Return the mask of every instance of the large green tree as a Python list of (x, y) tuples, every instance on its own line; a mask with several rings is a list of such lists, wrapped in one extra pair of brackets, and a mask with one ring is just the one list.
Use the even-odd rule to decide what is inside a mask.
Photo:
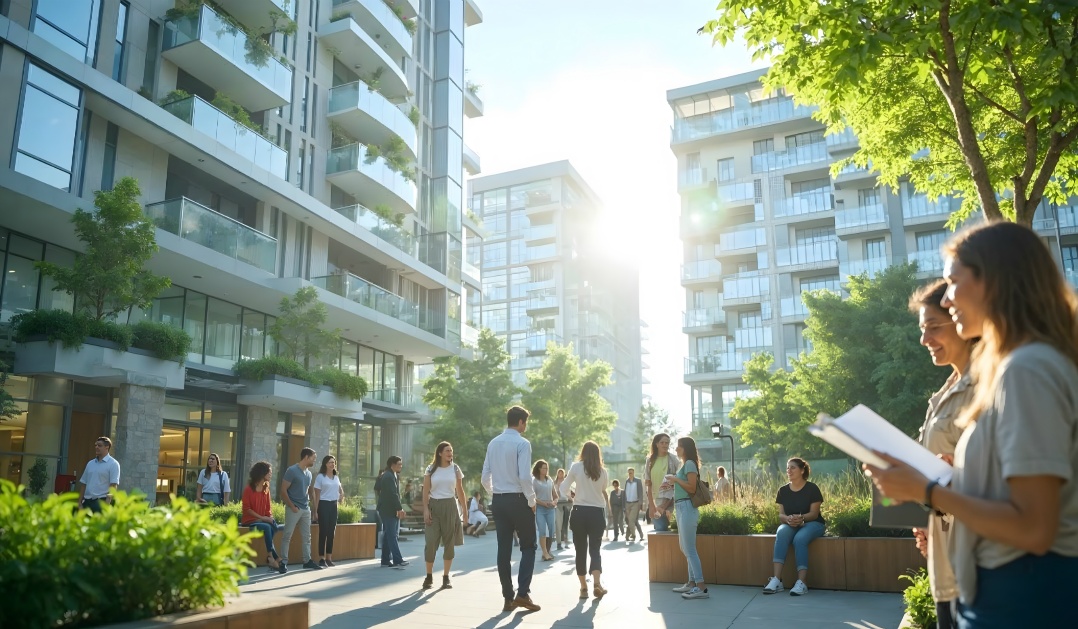
[(828, 2), (805, 0), (720, 0), (718, 17), (701, 28), (722, 45), (743, 38), (755, 56), (773, 64), (764, 82), (772, 88), (783, 87), (802, 103), (819, 106), (817, 117), (835, 131), (849, 123), (862, 145), (852, 161), (878, 169), (883, 182), (893, 187), (907, 174), (916, 188), (933, 196), (959, 192), (964, 200), (955, 222), (981, 208), (988, 219), (1006, 217), (1030, 226), (1042, 198), (1064, 204), (1078, 164), (1074, 144), (1078, 136), (1078, 3), (1070, 1), (958, 0), (836, 0)]
[(483, 329), (480, 333), (473, 361), (456, 356), (435, 359), (435, 372), (423, 382), (425, 392), (422, 400), (438, 414), (429, 432), (435, 443), (444, 440), (453, 443), (456, 462), (470, 479), (477, 479), (482, 469), (487, 443), (506, 428), (506, 411), (520, 391), (514, 384), (508, 366), (509, 357), (504, 342), (488, 329)]
[(600, 389), (610, 384), (612, 369), (605, 361), (581, 361), (574, 351), (572, 343), (562, 346), (552, 342), (547, 344), (547, 354), (541, 367), (527, 374), (529, 392), (525, 392), (522, 399), (535, 421), (529, 425), (537, 445), (535, 458), (540, 458), (543, 451), (549, 449), (548, 461), (552, 467), (567, 467), (586, 440), (592, 440), (601, 445), (608, 445), (617, 417), (610, 405), (599, 393)]
[(676, 424), (670, 417), (667, 411), (648, 400), (641, 407), (634, 428), (634, 436), (633, 445), (630, 449), (630, 454), (634, 460), (642, 462), (650, 453), (651, 442), (654, 435), (661, 433), (665, 433), (676, 439), (678, 430)]
[[(782, 369), (773, 369), (774, 357), (766, 352), (755, 355), (744, 364), (743, 379), (752, 394), (738, 398), (729, 415), (738, 422), (734, 428), (742, 447), (754, 448), (758, 462), (777, 472), (780, 468), (780, 463), (786, 454), (795, 450), (795, 444), (804, 442), (800, 437), (808, 423), (804, 420), (806, 413), (794, 394), (795, 383), (793, 375)], [(809, 457), (809, 452), (799, 453)]]
[(292, 297), (282, 297), (279, 306), (279, 314), (268, 332), (280, 347), (283, 355), (301, 364), (307, 369), (316, 368), (323, 359), (340, 346), (340, 329), (328, 330), (324, 328), (329, 315), (325, 304), (319, 299), (317, 289), (311, 285), (299, 289)]

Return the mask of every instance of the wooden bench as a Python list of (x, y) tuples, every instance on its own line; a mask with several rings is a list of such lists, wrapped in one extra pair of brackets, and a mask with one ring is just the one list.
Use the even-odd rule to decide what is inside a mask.
[[(370, 559), (375, 557), (376, 523), (353, 523), (351, 524), (338, 524), (335, 529), (333, 560)], [(303, 554), (301, 546), (303, 538), (297, 528), (291, 539), (288, 554), (290, 565), (295, 566), (302, 562)], [(251, 547), (257, 554), (253, 561), (258, 566), (266, 566), (266, 550), (264, 540), (260, 537), (249, 542)], [(311, 543), (312, 557), (317, 557), (318, 524), (311, 524)], [(274, 545), (279, 555), (284, 555), (282, 547), (283, 526), (274, 537)], [(240, 531), (247, 532), (249, 528), (240, 526)]]

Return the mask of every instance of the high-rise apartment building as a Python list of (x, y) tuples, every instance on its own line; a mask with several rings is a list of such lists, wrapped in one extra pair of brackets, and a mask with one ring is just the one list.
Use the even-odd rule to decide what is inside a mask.
[[(411, 424), (421, 410), (412, 392), (416, 365), (460, 352), (461, 306), (480, 285), (463, 277), (463, 163), (477, 169), (478, 158), (462, 144), (463, 117), (481, 114), (482, 104), (464, 81), (464, 28), (482, 21), (474, 0), (90, 0), (1, 0), (0, 10), (0, 146), (9, 159), (0, 169), (0, 323), (29, 310), (75, 306), (33, 267), (36, 260), (70, 264), (80, 250), (70, 220), (76, 207), (91, 208), (94, 190), (110, 189), (119, 177), (136, 177), (160, 247), (149, 267), (173, 281), (147, 311), (130, 312), (130, 321), (154, 320), (184, 328), (195, 341), (178, 381), (148, 381), (116, 364), (99, 364), (89, 371), (63, 359), (46, 369), (18, 372), (19, 350), (8, 341), (2, 350), (17, 369), (6, 385), (25, 412), (0, 426), (0, 475), (22, 483), (38, 458), (46, 460), (50, 478), (75, 472), (91, 457), (95, 436), (112, 435), (124, 471), (120, 487), (165, 499), (170, 492), (194, 494), (193, 479), (212, 450), (237, 481), (254, 461), (266, 459), (281, 471), (305, 445), (337, 457), (346, 486), (373, 476), (393, 453), (410, 462)], [(240, 381), (230, 369), (237, 360), (276, 353), (269, 331), (282, 298), (312, 285), (343, 338), (332, 365), (366, 379), (371, 390), (363, 401), (327, 403), (308, 388), (272, 380), (256, 385)]]
[(468, 307), (467, 320), (478, 321), (507, 341), (514, 381), (521, 386), (526, 385), (526, 372), (540, 368), (549, 342), (573, 345), (578, 356), (587, 361), (604, 360), (613, 367), (613, 384), (601, 392), (619, 416), (610, 448), (614, 452), (625, 452), (631, 443), (633, 426), (641, 404), (641, 360), (638, 270), (607, 257), (602, 235), (596, 228), (602, 206), (599, 198), (567, 160), (471, 179), (468, 184), (472, 210), (480, 219), (485, 236), (481, 245), (468, 247), (469, 263), (482, 269), (483, 304)]
[[(683, 380), (691, 389), (694, 428), (718, 422), (729, 425), (729, 413), (737, 397), (747, 390), (742, 380), (743, 363), (756, 353), (772, 352), (779, 367), (790, 367), (790, 359), (810, 348), (803, 336), (807, 312), (800, 296), (806, 291), (828, 289), (841, 293), (848, 275), (874, 274), (899, 261), (917, 262), (921, 277), (939, 277), (942, 267), (939, 249), (951, 232), (944, 225), (958, 203), (950, 198), (928, 199), (903, 181), (897, 190), (878, 185), (872, 170), (849, 166), (832, 178), (830, 165), (857, 150), (857, 139), (851, 131), (825, 136), (823, 125), (810, 118), (812, 109), (795, 105), (783, 91), (766, 93), (759, 81), (766, 71), (760, 70), (671, 90), (666, 95), (674, 114), (671, 147), (677, 158), (684, 255), (681, 278), (686, 297), (682, 328), (689, 342)], [(1035, 226), (1050, 242), (1069, 278), (1078, 278), (1078, 215), (1073, 205), (1055, 208), (1045, 205)]]

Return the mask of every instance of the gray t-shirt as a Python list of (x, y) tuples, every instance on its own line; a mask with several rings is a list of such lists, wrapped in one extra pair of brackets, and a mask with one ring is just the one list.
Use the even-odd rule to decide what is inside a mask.
[(309, 509), (309, 504), (308, 489), (312, 481), (311, 471), (302, 469), (299, 464), (295, 464), (286, 469), (283, 480), (289, 482), (290, 484), (287, 490), (287, 494), (292, 503), (299, 509)]
[[(1068, 358), (1047, 344), (1032, 343), (1014, 350), (1000, 365), (993, 404), (981, 414), (977, 422), (966, 428), (957, 446), (952, 487), (963, 494), (995, 501), (1010, 500), (1008, 478), (1045, 475), (1062, 478), (1059, 527), (1050, 552), (1070, 557), (1078, 556), (1078, 405), (1078, 370)], [(1025, 555), (1026, 551), (981, 537), (956, 518), (951, 548), (951, 558), (962, 601), (969, 605), (976, 597), (976, 567), (997, 568)]]

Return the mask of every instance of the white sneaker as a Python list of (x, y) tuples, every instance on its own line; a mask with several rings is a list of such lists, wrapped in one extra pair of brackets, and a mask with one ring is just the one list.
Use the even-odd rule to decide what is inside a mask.
[(790, 594), (792, 596), (799, 596), (804, 595), (808, 593), (808, 589), (804, 582), (800, 580), (797, 580), (792, 588), (791, 587)]
[(694, 587), (687, 592), (681, 594), (682, 598), (687, 599), (704, 599), (709, 598), (709, 594), (706, 588), (702, 590), (698, 587)]
[(765, 586), (763, 590), (763, 594), (767, 595), (782, 592), (784, 588), (781, 581), (775, 577), (771, 577), (768, 582)]
[(691, 583), (687, 583), (677, 587), (672, 588), (672, 591), (678, 593), (685, 593), (691, 591), (695, 586)]

